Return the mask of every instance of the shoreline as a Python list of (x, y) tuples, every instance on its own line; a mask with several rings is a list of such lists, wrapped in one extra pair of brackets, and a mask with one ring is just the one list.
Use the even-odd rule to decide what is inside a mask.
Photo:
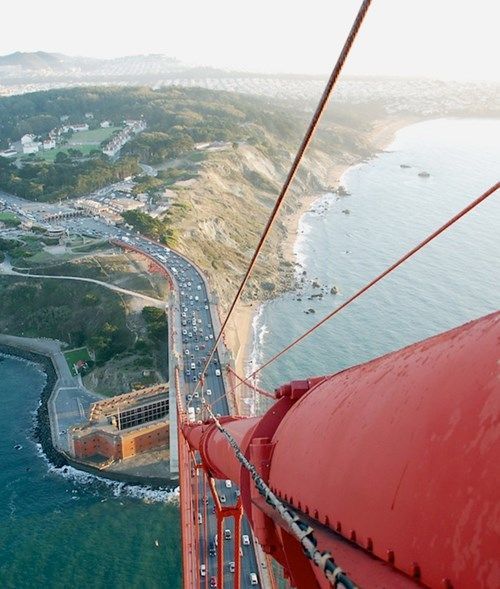
[[(353, 158), (351, 163), (333, 164), (327, 174), (327, 183), (330, 187), (330, 190), (308, 194), (301, 199), (298, 209), (281, 219), (287, 230), (287, 235), (283, 243), (283, 252), (284, 258), (295, 266), (297, 262), (295, 252), (295, 246), (299, 233), (300, 220), (310, 209), (314, 202), (326, 193), (338, 189), (343, 176), (351, 167), (361, 164), (382, 152), (392, 143), (397, 132), (406, 127), (423, 120), (423, 118), (409, 115), (388, 119), (382, 119), (376, 122), (368, 134), (368, 138), (372, 145), (372, 151), (369, 155), (362, 158)], [(252, 304), (244, 304), (240, 302), (237, 307), (226, 335), (228, 346), (233, 353), (236, 371), (241, 377), (246, 377), (246, 370), (254, 347), (253, 320), (264, 301)]]
[(49, 400), (56, 388), (59, 377), (53, 359), (48, 355), (31, 351), (26, 348), (0, 343), (0, 355), (26, 361), (36, 365), (45, 374), (46, 380), (40, 395), (40, 401), (36, 411), (34, 426), (32, 432), (33, 440), (40, 445), (43, 456), (51, 467), (65, 471), (65, 467), (72, 467), (81, 472), (86, 473), (105, 480), (153, 489), (173, 491), (178, 485), (177, 481), (166, 478), (151, 477), (145, 478), (124, 473), (114, 473), (97, 469), (91, 466), (72, 459), (55, 448), (52, 438), (49, 409)]
[(35, 424), (33, 430), (33, 436), (35, 441), (40, 444), (43, 453), (51, 465), (56, 468), (60, 468), (68, 465), (69, 463), (65, 456), (56, 450), (52, 443), (52, 441), (48, 403), (49, 399), (53, 392), (57, 383), (58, 377), (56, 369), (52, 360), (49, 356), (33, 352), (23, 348), (19, 348), (5, 344), (0, 344), (0, 354), (20, 360), (24, 360), (34, 364), (45, 374), (46, 380), (40, 395), (40, 402), (36, 411)]

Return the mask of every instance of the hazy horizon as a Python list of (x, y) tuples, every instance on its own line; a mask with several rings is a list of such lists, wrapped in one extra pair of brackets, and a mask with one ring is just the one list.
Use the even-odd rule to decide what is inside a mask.
[[(272, 3), (256, 0), (251, 5), (243, 4), (237, 7), (228, 0), (217, 0), (209, 4), (196, 1), (174, 6), (158, 5), (152, 0), (143, 0), (138, 6), (130, 2), (120, 6), (89, 0), (84, 9), (70, 15), (63, 0), (49, 0), (42, 4), (29, 0), (21, 5), (10, 3), (2, 7), (4, 22), (23, 23), (6, 28), (0, 39), (0, 54), (42, 51), (83, 57), (112, 58), (136, 55), (160, 54), (175, 58), (189, 66), (202, 66), (256, 73), (327, 75), (334, 63), (360, 4), (360, 0), (346, 0), (340, 5), (326, 6), (318, 0), (313, 0), (290, 11), (290, 5), (282, 0)], [(495, 31), (500, 9), (489, 0), (480, 0), (459, 6), (453, 0), (425, 0), (409, 4), (394, 0), (375, 0), (369, 12), (344, 70), (345, 75), (372, 76), (419, 77), (442, 79), (500, 81), (500, 72), (494, 63), (494, 57), (500, 53), (500, 41)]]

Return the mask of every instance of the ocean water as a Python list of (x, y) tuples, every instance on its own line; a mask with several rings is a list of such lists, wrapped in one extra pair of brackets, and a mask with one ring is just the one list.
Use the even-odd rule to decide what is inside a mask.
[(175, 588), (181, 586), (180, 522), (178, 509), (169, 492), (105, 481), (70, 468), (54, 469), (48, 464), (32, 436), (33, 421), (45, 377), (34, 364), (4, 356), (0, 361), (0, 430), (3, 434), (0, 438), (0, 585), (1, 589), (48, 588), (52, 589), (83, 588)]
[[(298, 280), (305, 278), (300, 288), (262, 306), (254, 320), (252, 357), (247, 368), (247, 374), (289, 343), (493, 184), (500, 179), (500, 119), (440, 119), (418, 123), (400, 130), (389, 147), (371, 160), (348, 169), (341, 181), (351, 195), (341, 198), (328, 194), (321, 196), (301, 219), (295, 250)], [(497, 309), (500, 301), (500, 195), (496, 193), (391, 275), (258, 375), (260, 384), (269, 390), (290, 380), (335, 372), (459, 325)], [(340, 290), (338, 295), (329, 294), (333, 284)], [(310, 295), (321, 293), (322, 299), (307, 300)], [(419, 171), (428, 171), (430, 178), (418, 177)], [(315, 279), (322, 288), (312, 287)], [(312, 307), (315, 313), (304, 313)]]

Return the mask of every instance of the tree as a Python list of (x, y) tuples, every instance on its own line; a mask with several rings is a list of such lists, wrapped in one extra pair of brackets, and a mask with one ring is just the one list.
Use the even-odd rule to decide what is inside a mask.
[(67, 153), (61, 151), (56, 154), (55, 160), (54, 160), (56, 164), (69, 162), (71, 158), (70, 157)]

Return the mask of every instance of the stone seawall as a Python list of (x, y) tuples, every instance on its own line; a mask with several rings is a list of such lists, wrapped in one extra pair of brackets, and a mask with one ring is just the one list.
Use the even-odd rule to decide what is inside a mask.
[(40, 404), (37, 410), (34, 432), (35, 440), (40, 443), (43, 451), (50, 463), (57, 467), (61, 467), (69, 463), (65, 455), (57, 451), (52, 444), (51, 428), (50, 423), (48, 407), (48, 402), (57, 382), (58, 376), (53, 363), (50, 357), (24, 349), (3, 344), (0, 344), (0, 353), (10, 356), (26, 360), (35, 364), (46, 374), (46, 380), (40, 398)]
[(129, 475), (125, 473), (116, 473), (99, 469), (72, 459), (56, 449), (53, 444), (49, 412), (48, 404), (51, 396), (55, 389), (58, 379), (57, 371), (50, 356), (28, 350), (24, 348), (16, 347), (0, 343), (0, 354), (18, 358), (35, 364), (46, 374), (46, 380), (40, 398), (40, 403), (36, 415), (36, 421), (33, 432), (34, 439), (40, 444), (43, 452), (49, 461), (54, 467), (59, 468), (70, 466), (96, 476), (128, 484), (146, 486), (155, 489), (174, 488), (178, 486), (178, 479), (174, 479), (154, 477), (143, 477), (136, 475)]

